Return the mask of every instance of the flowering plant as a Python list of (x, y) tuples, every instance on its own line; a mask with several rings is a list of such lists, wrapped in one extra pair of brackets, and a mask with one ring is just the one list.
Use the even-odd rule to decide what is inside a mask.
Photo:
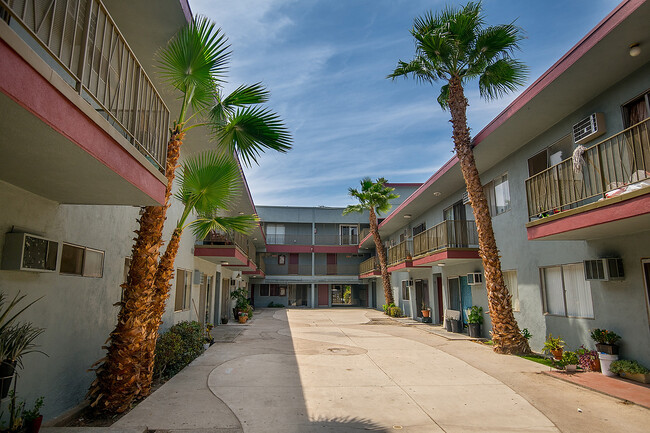
[(602, 344), (608, 344), (612, 345), (619, 341), (621, 337), (614, 332), (609, 330), (596, 328), (597, 329), (592, 330), (590, 335), (593, 340), (597, 343)]
[(576, 352), (578, 356), (578, 364), (582, 370), (587, 371), (592, 369), (593, 362), (598, 359), (598, 352), (594, 350), (590, 350), (585, 348), (583, 344)]

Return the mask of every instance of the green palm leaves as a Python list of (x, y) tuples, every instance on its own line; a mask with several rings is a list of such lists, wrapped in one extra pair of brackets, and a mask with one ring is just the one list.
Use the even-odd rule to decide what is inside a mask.
[[(524, 84), (527, 74), (527, 68), (520, 62), (512, 58), (511, 54), (519, 47), (519, 42), (522, 38), (521, 29), (513, 24), (508, 24), (485, 27), (480, 3), (468, 3), (465, 7), (457, 8), (448, 7), (439, 13), (429, 12), (415, 19), (411, 32), (416, 42), (416, 55), (410, 62), (399, 61), (397, 67), (387, 78), (395, 78), (401, 76), (411, 76), (422, 82), (431, 83), (441, 80), (448, 81), (454, 77), (459, 78), (463, 83), (478, 78), (480, 95), (487, 100), (498, 98)], [(438, 101), (443, 108), (448, 108), (448, 88), (442, 86)]]
[(370, 177), (365, 177), (360, 181), (361, 187), (360, 191), (354, 188), (349, 188), (348, 192), (350, 196), (356, 198), (359, 202), (359, 204), (347, 206), (342, 215), (344, 215), (355, 212), (360, 213), (373, 208), (377, 213), (386, 213), (392, 207), (388, 200), (399, 198), (399, 195), (393, 194), (394, 188), (386, 187), (387, 180), (383, 178), (378, 178), (374, 183)]
[(180, 189), (174, 196), (184, 204), (184, 211), (176, 227), (180, 229), (184, 228), (186, 221), (193, 211), (199, 217), (189, 225), (199, 239), (205, 238), (211, 230), (235, 231), (244, 233), (250, 230), (258, 220), (255, 215), (220, 216), (233, 205), (238, 198), (241, 185), (241, 177), (239, 165), (230, 156), (213, 151), (207, 151), (194, 156), (183, 163), (179, 177)]
[[(163, 79), (182, 94), (182, 102), (180, 114), (176, 123), (185, 131), (197, 126), (208, 126), (221, 151), (228, 154), (238, 153), (242, 161), (246, 164), (256, 163), (260, 154), (268, 149), (286, 153), (291, 147), (292, 143), (291, 135), (278, 115), (269, 109), (258, 105), (268, 102), (269, 92), (260, 82), (249, 86), (243, 85), (224, 98), (221, 87), (230, 55), (226, 37), (206, 17), (197, 17), (174, 37), (160, 55), (160, 68)], [(185, 125), (194, 118), (195, 124)], [(187, 115), (190, 107), (193, 111), (192, 115)]]

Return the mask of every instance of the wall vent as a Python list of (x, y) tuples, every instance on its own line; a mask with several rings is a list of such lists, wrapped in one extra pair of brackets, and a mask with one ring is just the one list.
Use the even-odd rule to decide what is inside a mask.
[(465, 191), (462, 196), (462, 201), (463, 205), (469, 204), (471, 203), (469, 197), (469, 195), (467, 191)]
[(27, 233), (12, 233), (5, 233), (5, 242), (2, 259), (1, 269), (6, 270), (14, 270), (38, 272), (56, 272), (59, 259), (59, 251), (60, 243), (40, 236)]
[(624, 273), (623, 262), (621, 258), (601, 258), (603, 259), (589, 260), (585, 260), (584, 264), (585, 280), (592, 281), (592, 280), (601, 281), (620, 280), (624, 279)]
[(483, 283), (483, 276), (481, 272), (476, 272), (474, 273), (468, 273), (467, 276), (467, 280), (469, 285), (478, 285)]
[(606, 133), (604, 117), (603, 113), (593, 113), (588, 117), (573, 125), (573, 139), (575, 144), (583, 144), (592, 140)]

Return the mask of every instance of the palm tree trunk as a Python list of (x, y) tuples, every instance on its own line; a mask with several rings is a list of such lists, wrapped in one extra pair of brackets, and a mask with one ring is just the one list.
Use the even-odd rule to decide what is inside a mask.
[(394, 303), (394, 301), (391, 284), (390, 273), (388, 272), (386, 250), (383, 244), (382, 244), (378, 228), (376, 215), (374, 210), (371, 206), (369, 209), (369, 214), (370, 230), (373, 236), (376, 248), (376, 251), (379, 258), (380, 267), (386, 304)]
[(142, 355), (142, 389), (141, 394), (146, 396), (150, 393), (154, 370), (155, 354), (155, 349), (158, 337), (158, 331), (162, 323), (162, 318), (165, 311), (166, 300), (169, 298), (170, 290), (170, 282), (173, 276), (175, 258), (176, 258), (182, 233), (182, 228), (176, 228), (173, 233), (165, 251), (159, 262), (157, 271), (154, 279), (152, 301), (149, 308), (149, 319), (147, 320), (146, 329), (145, 342)]
[(489, 208), (474, 159), (466, 116), (467, 100), (464, 95), (462, 84), (460, 78), (452, 77), (449, 82), (449, 103), (453, 128), (453, 137), (455, 148), (476, 220), (479, 242), (479, 252), (482, 259), (485, 275), (489, 309), (492, 325), (492, 339), (494, 343), (494, 350), (499, 353), (530, 353), (530, 348), (526, 339), (522, 336), (513, 313), (511, 303), (511, 297), (504, 283), (498, 251), (494, 235)]
[(167, 149), (166, 176), (167, 182), (164, 206), (146, 206), (139, 220), (140, 224), (132, 251), (131, 262), (126, 283), (122, 285), (123, 293), (117, 325), (108, 338), (107, 356), (96, 363), (96, 379), (90, 386), (87, 397), (93, 399), (91, 406), (105, 412), (120, 413), (129, 408), (133, 400), (141, 395), (142, 369), (142, 351), (144, 350), (149, 310), (153, 300), (153, 284), (158, 265), (159, 250), (162, 243), (162, 233), (176, 169), (184, 134), (177, 125), (170, 136)]

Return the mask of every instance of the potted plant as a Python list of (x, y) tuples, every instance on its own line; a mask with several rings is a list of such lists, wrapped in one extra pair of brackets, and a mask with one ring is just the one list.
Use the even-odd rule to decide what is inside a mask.
[(422, 301), (421, 308), (422, 317), (425, 318), (431, 317), (430, 316), (430, 311), (426, 306), (424, 301)]
[(646, 384), (650, 383), (650, 370), (633, 360), (619, 360), (612, 362), (610, 367), (610, 371), (624, 378)]
[(597, 351), (586, 349), (583, 345), (575, 352), (578, 356), (578, 364), (583, 371), (589, 371), (600, 372), (600, 363)]
[(248, 313), (244, 312), (243, 312), (239, 314), (239, 318), (238, 319), (239, 323), (244, 324), (248, 319)]
[(469, 336), (473, 338), (480, 338), (481, 334), (481, 325), (483, 322), (483, 311), (482, 307), (478, 306), (472, 306), (469, 311), (468, 318), (468, 322)]
[(566, 343), (559, 337), (553, 338), (551, 333), (549, 335), (545, 342), (543, 346), (543, 352), (548, 354), (552, 354), (557, 361), (562, 360), (563, 353), (563, 349)]
[(614, 332), (609, 330), (596, 328), (597, 329), (592, 330), (590, 334), (591, 338), (596, 342), (596, 347), (599, 352), (605, 353), (609, 355), (618, 355), (619, 350), (617, 342), (622, 338)]
[(228, 323), (229, 320), (228, 317), (222, 317), (221, 319), (221, 323), (224, 325)]
[(562, 364), (564, 365), (567, 372), (576, 372), (577, 368), (578, 360), (579, 362), (578, 356), (576, 352), (570, 351), (564, 351), (562, 357)]
[(22, 414), (23, 421), (26, 433), (38, 433), (42, 424), (43, 416), (40, 412), (40, 409), (43, 405), (44, 397), (40, 396), (42, 397), (37, 398), (35, 402), (34, 408), (30, 410), (24, 410)]

